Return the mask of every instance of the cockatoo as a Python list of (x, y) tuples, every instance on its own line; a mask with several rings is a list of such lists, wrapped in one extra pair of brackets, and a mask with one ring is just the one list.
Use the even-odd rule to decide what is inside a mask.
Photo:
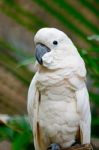
[(66, 148), (72, 146), (77, 140), (82, 144), (90, 143), (90, 134), (91, 116), (90, 109), (89, 98), (85, 82), (86, 80), (86, 70), (84, 62), (73, 43), (65, 33), (55, 28), (42, 28), (35, 34), (34, 41), (36, 49), (35, 55), (37, 60), (36, 64), (38, 69), (36, 73), (31, 82), (28, 93), (28, 111), (31, 127), (33, 131), (35, 150), (45, 150), (49, 149), (53, 150), (57, 150), (61, 147), (62, 148)]

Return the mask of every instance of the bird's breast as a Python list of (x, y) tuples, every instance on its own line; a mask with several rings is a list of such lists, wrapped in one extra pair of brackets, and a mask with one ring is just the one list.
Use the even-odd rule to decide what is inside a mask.
[(38, 120), (42, 131), (45, 136), (49, 138), (50, 141), (54, 143), (58, 143), (63, 146), (64, 142), (65, 143), (67, 147), (71, 145), (67, 145), (73, 143), (75, 141), (75, 137), (78, 129), (80, 117), (79, 116), (77, 113), (76, 108), (76, 102), (74, 101), (70, 102), (60, 101), (55, 101), (45, 100), (47, 101), (43, 101), (40, 103), (39, 112), (39, 116)]
[(79, 120), (80, 119), (76, 109), (76, 103), (75, 92), (73, 91), (62, 81), (61, 83), (56, 84), (52, 86), (46, 86), (46, 89), (43, 85), (37, 87), (39, 88), (41, 97), (40, 96), (39, 112), (38, 119), (42, 132), (47, 136), (54, 142), (62, 144), (64, 143), (62, 143), (65, 139), (65, 143), (71, 142), (69, 144), (73, 142), (74, 142), (76, 133), (78, 128)]
[(64, 102), (68, 101), (68, 102), (73, 100), (74, 102), (75, 98), (75, 91), (70, 88), (68, 82), (67, 84), (66, 80), (63, 79), (63, 80), (51, 85), (45, 85), (46, 83), (45, 81), (45, 84), (41, 82), (38, 82), (37, 86), (39, 91), (41, 94), (41, 101), (47, 101), (45, 100), (56, 101), (66, 101)]

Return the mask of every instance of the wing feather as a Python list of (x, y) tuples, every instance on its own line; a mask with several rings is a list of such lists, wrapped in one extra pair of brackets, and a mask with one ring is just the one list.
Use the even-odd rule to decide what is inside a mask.
[(77, 69), (77, 73), (76, 73), (78, 77), (78, 79), (81, 84), (78, 85), (81, 85), (76, 92), (77, 106), (77, 112), (80, 113), (81, 117), (80, 125), (81, 141), (82, 144), (89, 143), (90, 143), (91, 129), (91, 116), (90, 107), (89, 100), (89, 96), (85, 83), (86, 75), (86, 71), (85, 64), (82, 58), (81, 61), (79, 63), (79, 69)]
[(34, 116), (35, 106), (36, 102), (35, 104), (36, 99), (38, 99), (38, 94), (36, 86), (36, 83), (37, 73), (33, 78), (30, 84), (28, 92), (28, 95), (27, 108), (29, 116), (29, 120), (32, 130), (33, 128), (33, 120)]
[(68, 79), (69, 81), (69, 83), (72, 89), (76, 91), (75, 92), (77, 103), (77, 111), (80, 115), (81, 116), (80, 125), (80, 132), (81, 138), (80, 136), (81, 142), (82, 144), (89, 143), (90, 143), (90, 136), (91, 128), (90, 130), (91, 126), (91, 114), (90, 110), (89, 97), (85, 82), (86, 76), (86, 70), (84, 62), (81, 58), (80, 61), (76, 61), (79, 63), (75, 63), (75, 65), (74, 72), (72, 77)]
[(37, 73), (36, 73), (31, 82), (28, 92), (28, 100), (27, 107), (29, 119), (32, 131), (33, 131), (34, 138), (34, 142), (35, 148), (36, 150), (40, 150), (38, 141), (37, 132), (37, 122), (38, 114), (39, 100), (39, 92), (36, 86), (37, 78)]
[(85, 87), (81, 89), (76, 91), (77, 106), (77, 111), (80, 115), (81, 116), (80, 125), (81, 140), (82, 145), (83, 144), (90, 143), (90, 136), (91, 132), (90, 134), (91, 128), (90, 130), (91, 124), (91, 115), (90, 111), (89, 98), (87, 90), (87, 88)]

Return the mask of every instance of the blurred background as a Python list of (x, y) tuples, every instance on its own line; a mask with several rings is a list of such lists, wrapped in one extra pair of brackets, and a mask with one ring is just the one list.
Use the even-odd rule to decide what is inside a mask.
[(99, 95), (99, 0), (37, 0), (0, 0), (0, 150), (33, 150), (32, 134), (29, 126), (27, 122), (27, 111), (26, 107), (27, 99), (27, 93), (30, 82), (35, 72), (34, 67), (35, 58), (34, 55), (35, 50), (34, 49), (33, 37), (37, 30), (43, 27), (55, 27), (59, 29), (64, 31), (72, 40), (78, 49), (86, 64), (87, 72), (87, 85), (89, 90), (91, 107), (92, 117), (92, 142), (97, 148), (99, 150)]

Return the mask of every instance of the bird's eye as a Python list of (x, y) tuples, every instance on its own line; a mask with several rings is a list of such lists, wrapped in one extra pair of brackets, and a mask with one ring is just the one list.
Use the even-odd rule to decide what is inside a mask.
[(53, 41), (53, 44), (56, 45), (59, 43), (57, 41)]

